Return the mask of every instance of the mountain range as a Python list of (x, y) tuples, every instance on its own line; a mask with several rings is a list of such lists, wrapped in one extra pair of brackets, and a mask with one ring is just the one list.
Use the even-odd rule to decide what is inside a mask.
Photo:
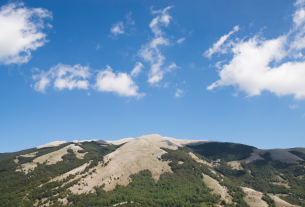
[(225, 206), (229, 207), (238, 206), (262, 207), (275, 206), (283, 207), (298, 206), (305, 206), (305, 148), (277, 149), (258, 149), (254, 147), (237, 143), (221, 142), (206, 140), (181, 140), (153, 134), (134, 138), (128, 138), (115, 141), (88, 140), (68, 142), (64, 141), (57, 141), (33, 148), (11, 153), (0, 153), (0, 206), (143, 206)]

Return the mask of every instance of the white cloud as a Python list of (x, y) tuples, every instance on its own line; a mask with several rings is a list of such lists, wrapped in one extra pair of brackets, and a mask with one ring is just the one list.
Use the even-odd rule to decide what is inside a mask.
[(195, 68), (195, 63), (190, 63), (189, 66), (191, 68)]
[[(33, 73), (37, 73), (31, 77), (35, 82), (33, 88), (37, 91), (45, 93), (46, 88), (52, 85), (56, 90), (62, 90), (66, 88), (70, 90), (75, 89), (84, 89), (86, 90), (92, 87), (97, 90), (103, 92), (113, 92), (119, 94), (120, 96), (124, 96), (128, 97), (132, 96), (140, 98), (146, 95), (138, 92), (139, 87), (136, 84), (131, 77), (135, 77), (140, 71), (143, 66), (141, 63), (137, 62), (135, 67), (130, 75), (126, 73), (118, 72), (120, 73), (115, 74), (109, 66), (104, 70), (98, 71), (95, 77), (96, 82), (93, 86), (89, 81), (93, 75), (88, 66), (82, 66), (78, 64), (73, 66), (67, 65), (59, 64), (52, 68), (48, 71), (42, 71), (38, 69), (33, 69)], [(90, 92), (86, 95), (90, 96)]]
[(120, 34), (124, 34), (125, 30), (124, 32), (124, 23), (121, 21), (118, 22), (111, 27), (111, 30), (110, 30), (113, 35), (116, 36)]
[(174, 63), (172, 63), (172, 64), (165, 68), (165, 71), (171, 72), (173, 70), (177, 68), (180, 68)]
[(223, 68), (222, 67), (222, 64), (227, 60), (222, 60), (224, 61), (220, 61), (215, 64), (215, 67), (219, 69)]
[(96, 49), (97, 50), (99, 50), (100, 46), (101, 48), (100, 44), (97, 44)]
[(46, 26), (51, 29), (54, 28), (52, 27), (54, 26), (49, 23), (47, 23)]
[(231, 45), (229, 44), (224, 45), (224, 43), (231, 35), (239, 30), (239, 26), (235, 26), (232, 31), (231, 31), (227, 34), (221, 37), (217, 42), (213, 44), (213, 46), (206, 51), (205, 51), (203, 55), (206, 57), (211, 58), (214, 53), (220, 53), (224, 54), (227, 53), (228, 47)]
[(98, 73), (96, 77), (96, 83), (94, 86), (95, 89), (102, 92), (112, 92), (116, 93), (121, 96), (128, 96), (126, 97), (132, 96), (140, 98), (146, 95), (143, 93), (139, 93), (138, 90), (139, 88), (131, 78), (128, 74), (120, 72), (116, 74), (112, 72), (112, 69), (108, 65), (106, 69), (106, 70), (98, 72)]
[(133, 20), (131, 16), (132, 14), (132, 12), (130, 12), (126, 14), (125, 17), (127, 22), (126, 23), (126, 24), (131, 25), (135, 25), (135, 21)]
[(180, 89), (177, 89), (175, 95), (176, 98), (179, 98), (183, 96), (184, 91)]
[[(152, 11), (152, 14), (158, 14), (151, 22), (149, 26), (154, 34), (154, 36), (152, 40), (147, 44), (142, 46), (141, 50), (139, 51), (139, 55), (146, 61), (150, 62), (151, 66), (148, 77), (149, 77), (148, 82), (151, 84), (156, 84), (161, 80), (163, 79), (164, 73), (169, 71), (170, 70), (160, 68), (163, 66), (165, 58), (162, 54), (159, 49), (160, 46), (165, 46), (169, 45), (169, 40), (163, 36), (166, 34), (161, 30), (161, 26), (167, 27), (170, 23), (171, 17), (168, 13), (168, 10), (172, 7), (166, 7), (165, 9), (156, 11)], [(168, 68), (171, 67), (170, 65)]]
[(178, 45), (179, 44), (182, 44), (184, 42), (185, 38), (181, 38), (177, 40)]
[(116, 37), (121, 34), (126, 34), (126, 30), (130, 29), (131, 26), (131, 30), (135, 25), (135, 21), (131, 18), (132, 12), (130, 12), (125, 15), (126, 20), (125, 24), (123, 21), (120, 21), (115, 24), (113, 24), (110, 30), (111, 33), (110, 37)]
[(298, 108), (298, 105), (289, 105), (289, 106), (290, 109), (294, 109)]
[(52, 13), (45, 9), (39, 8), (29, 8), (25, 7), (23, 3), (11, 3), (6, 5), (5, 5), (0, 8), (0, 26), (1, 30), (0, 35), (0, 63), (5, 64), (20, 64), (28, 62), (31, 57), (31, 52), (42, 46), (47, 42), (46, 38), (46, 34), (42, 32), (44, 25), (43, 18), (52, 18)]
[(70, 90), (75, 89), (73, 88), (82, 89), (88, 89), (89, 85), (89, 81), (86, 79), (89, 79), (92, 74), (89, 71), (89, 67), (87, 66), (82, 66), (78, 64), (73, 66), (61, 64), (59, 64), (54, 67), (53, 67), (48, 71), (47, 72), (36, 69), (37, 74), (32, 76), (32, 79), (36, 82), (34, 86), (35, 90), (40, 92), (45, 93), (45, 89), (50, 85), (52, 80), (53, 86), (54, 88), (58, 90), (62, 90), (66, 88)]
[[(47, 74), (43, 71), (41, 71), (41, 73), (36, 75), (33, 75), (32, 78), (34, 81), (37, 81), (34, 86), (34, 88), (35, 90), (40, 92), (45, 93), (45, 89), (49, 86), (51, 80), (49, 79)], [(37, 71), (40, 72), (39, 70)]]
[(141, 72), (141, 68), (144, 67), (142, 63), (138, 62), (137, 62), (135, 66), (131, 72), (130, 76), (133, 77), (137, 77), (140, 72)]
[[(242, 40), (234, 42), (230, 49), (233, 54), (232, 59), (226, 64), (224, 64), (218, 72), (220, 77), (220, 79), (207, 88), (211, 90), (217, 87), (233, 85), (237, 87), (239, 90), (244, 91), (250, 96), (259, 95), (265, 90), (274, 93), (278, 96), (287, 95), (293, 95), (297, 99), (305, 99), (305, 61), (299, 60), (298, 62), (299, 54), (301, 49), (305, 48), (305, 31), (303, 18), (302, 14), (304, 1), (297, 1), (300, 3), (296, 3), (297, 9), (293, 16), (296, 27), (294, 27), (285, 35), (280, 36), (273, 39), (265, 39), (257, 35), (248, 39), (247, 41)], [(222, 53), (220, 49), (218, 53)], [(300, 45), (297, 47), (294, 45)]]
[(168, 88), (170, 84), (170, 82), (166, 83), (165, 83), (163, 87), (166, 88)]

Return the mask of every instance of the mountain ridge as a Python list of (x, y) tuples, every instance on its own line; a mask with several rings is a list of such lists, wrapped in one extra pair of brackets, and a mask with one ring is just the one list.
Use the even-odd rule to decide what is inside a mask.
[[(303, 201), (305, 188), (304, 175), (304, 159), (300, 158), (304, 155), (305, 148), (279, 149), (260, 150), (254, 147), (241, 144), (206, 140), (181, 140), (153, 134), (134, 138), (127, 138), (115, 141), (89, 140), (68, 142), (62, 141), (56, 141), (27, 150), (0, 158), (0, 173), (3, 177), (0, 188), (4, 195), (0, 197), (3, 206), (10, 206), (4, 189), (9, 189), (8, 180), (15, 178), (14, 185), (17, 186), (24, 181), (23, 191), (10, 189), (12, 194), (22, 195), (24, 199), (14, 201), (27, 206), (56, 206), (65, 205), (82, 206), (80, 199), (98, 200), (98, 195), (103, 195), (100, 203), (92, 206), (109, 206), (118, 203), (129, 206), (142, 205), (152, 202), (157, 206), (161, 206), (167, 200), (164, 196), (178, 190), (171, 189), (171, 179), (176, 179), (175, 183), (182, 190), (175, 193), (181, 196), (170, 202), (175, 206), (178, 201), (187, 205), (210, 206), (214, 205), (227, 206), (255, 206), (264, 204), (268, 206), (305, 206)], [(156, 192), (152, 193), (147, 188), (146, 199), (134, 193), (148, 181), (158, 189), (159, 183), (163, 183), (167, 190), (162, 189), (163, 195)], [(189, 196), (184, 183), (200, 191), (191, 191), (196, 198), (189, 200)], [(132, 199), (125, 196), (126, 192), (132, 192)], [(29, 181), (25, 182), (26, 177)]]

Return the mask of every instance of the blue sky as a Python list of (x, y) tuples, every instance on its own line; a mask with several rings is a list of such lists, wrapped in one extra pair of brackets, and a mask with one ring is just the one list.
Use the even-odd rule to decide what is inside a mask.
[(305, 1), (251, 1), (184, 1), (44, 1), (32, 0), (30, 1), (1, 1), (0, 20), (0, 133), (1, 142), (0, 152), (16, 151), (41, 145), (53, 141), (67, 140), (65, 141), (96, 139), (113, 140), (150, 134), (155, 134), (182, 139), (199, 139), (242, 143), (265, 149), (274, 148), (305, 147), (305, 60), (303, 55), (305, 46)]

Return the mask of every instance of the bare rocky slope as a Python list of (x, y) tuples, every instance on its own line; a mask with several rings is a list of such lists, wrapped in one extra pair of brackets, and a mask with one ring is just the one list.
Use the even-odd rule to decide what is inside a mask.
[(14, 153), (6, 153), (0, 160), (0, 206), (58, 206), (62, 205), (79, 206), (116, 206), (120, 205), (131, 206), (141, 205), (148, 206), (266, 206), (305, 206), (305, 161), (305, 148), (259, 150), (250, 146), (233, 143), (224, 143), (205, 140), (181, 140), (153, 134), (134, 138), (128, 138), (115, 141), (89, 140), (68, 142), (64, 141), (57, 141), (34, 148)]

